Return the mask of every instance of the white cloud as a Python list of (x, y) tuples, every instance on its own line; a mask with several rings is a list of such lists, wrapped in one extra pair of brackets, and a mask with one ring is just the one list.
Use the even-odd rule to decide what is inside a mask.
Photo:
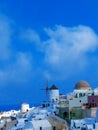
[(10, 49), (11, 35), (11, 31), (12, 31), (10, 27), (10, 22), (8, 18), (4, 16), (0, 15), (0, 60), (5, 60), (9, 59), (10, 55), (10, 52), (11, 54), (9, 47)]
[(40, 38), (38, 34), (32, 29), (25, 29), (27, 30), (23, 30), (20, 34), (20, 39), (21, 39), (28, 42), (33, 43), (40, 43)]
[(32, 68), (32, 58), (30, 54), (22, 53), (18, 53), (15, 61), (6, 67), (4, 70), (0, 70), (0, 82), (3, 86), (4, 85), (8, 83), (14, 82), (15, 84), (15, 82), (18, 83), (24, 83), (28, 82), (30, 77), (32, 76), (33, 78), (32, 70), (33, 66)]
[[(28, 81), (31, 75), (33, 76), (32, 71), (32, 62), (33, 64), (32, 59), (33, 59), (31, 54), (28, 52), (21, 52), (17, 50), (16, 52), (14, 49), (12, 43), (14, 35), (13, 29), (14, 30), (12, 21), (5, 16), (0, 14), (0, 82), (1, 86), (4, 85), (2, 86), (6, 85), (5, 86), (9, 83), (14, 82), (20, 83), (24, 83)], [(37, 36), (34, 37), (37, 39)], [(29, 33), (30, 35), (30, 30)], [(13, 43), (14, 45), (14, 42)]]
[(49, 71), (47, 72), (51, 74), (50, 78), (51, 77), (53, 76), (59, 79), (61, 78), (65, 78), (69, 76), (72, 76), (74, 73), (81, 72), (87, 67), (89, 60), (87, 57), (87, 53), (95, 51), (95, 50), (98, 46), (98, 37), (93, 30), (89, 27), (80, 25), (80, 26), (69, 28), (62, 26), (56, 26), (56, 27), (52, 29), (50, 28), (46, 28), (45, 30), (49, 38), (48, 40), (44, 41), (44, 48), (43, 50), (45, 54), (45, 62), (50, 70), (50, 73)]
[(9, 67), (9, 71), (11, 71), (10, 74), (11, 72), (11, 77), (12, 79), (18, 81), (16, 82), (20, 81), (23, 81), (24, 82), (28, 81), (29, 77), (30, 75), (31, 77), (32, 67), (32, 58), (30, 54), (22, 53), (21, 52), (17, 54), (16, 61)]
[[(37, 34), (35, 30), (29, 29), (25, 29), (21, 32), (19, 32), (20, 38), (16, 43), (21, 39), (22, 40), (22, 44), (23, 46), (23, 42), (31, 43), (31, 45), (36, 45), (36, 46), (38, 50), (34, 50), (35, 55), (38, 53), (38, 59), (40, 64), (40, 66), (35, 66), (36, 70), (40, 70), (40, 74), (32, 74), (34, 69), (32, 66), (33, 66), (33, 62), (37, 62), (36, 55), (35, 57), (35, 61), (32, 62), (32, 56), (33, 52), (29, 52), (25, 50), (25, 52), (16, 51), (12, 50), (12, 27), (10, 21), (5, 17), (1, 17), (0, 22), (0, 60), (1, 64), (4, 59), (7, 66), (0, 69), (0, 83), (6, 83), (9, 81), (21, 82), (25, 82), (29, 80), (30, 76), (32, 77), (33, 75), (38, 76), (36, 75), (41, 75), (43, 74), (46, 78), (51, 79), (64, 80), (69, 77), (72, 76), (77, 73), (84, 71), (87, 67), (89, 62), (88, 53), (93, 53), (96, 49), (98, 46), (98, 37), (94, 31), (90, 27), (79, 25), (81, 26), (74, 27), (70, 27), (70, 28), (62, 26), (57, 25), (53, 28), (45, 28), (45, 32), (48, 36), (47, 40), (43, 41), (40, 38), (39, 34)], [(39, 56), (40, 52), (41, 54), (41, 59)], [(34, 48), (30, 50), (36, 49), (36, 48), (31, 47)], [(9, 61), (9, 64), (5, 61)], [(19, 43), (18, 46), (19, 48)], [(12, 57), (13, 59), (10, 58)]]

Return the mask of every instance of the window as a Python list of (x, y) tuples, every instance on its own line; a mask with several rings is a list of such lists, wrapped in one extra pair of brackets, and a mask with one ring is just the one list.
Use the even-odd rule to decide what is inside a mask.
[(40, 127), (40, 130), (42, 130), (42, 127)]
[(64, 112), (63, 115), (64, 119), (65, 118), (68, 116), (68, 112)]
[(75, 97), (76, 98), (79, 96), (76, 94)]
[(82, 95), (85, 96), (85, 93)]
[(56, 130), (56, 128), (57, 127), (53, 126), (53, 130)]
[[(81, 128), (81, 130), (86, 130), (86, 128)], [(89, 130), (90, 130), (90, 129), (89, 128)]]
[(82, 93), (81, 94), (80, 92), (79, 97), (82, 97)]
[(14, 125), (17, 126), (17, 124)]
[(93, 124), (93, 129), (95, 129), (95, 124)]

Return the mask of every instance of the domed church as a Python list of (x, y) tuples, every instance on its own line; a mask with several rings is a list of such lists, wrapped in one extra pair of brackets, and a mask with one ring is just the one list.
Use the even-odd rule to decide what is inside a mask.
[(75, 84), (74, 91), (74, 95), (75, 93), (76, 97), (79, 97), (87, 95), (88, 97), (88, 95), (92, 95), (92, 90), (88, 82), (87, 82), (83, 80), (80, 81)]
[(93, 93), (93, 91), (90, 86), (86, 81), (82, 80), (78, 82), (77, 82), (74, 87), (73, 96), (71, 100), (69, 100), (69, 107), (81, 107), (82, 105), (87, 103), (88, 101), (88, 96), (91, 96)]
[(78, 82), (75, 84), (74, 90), (91, 90), (91, 88), (89, 84), (88, 83), (88, 82), (82, 80)]

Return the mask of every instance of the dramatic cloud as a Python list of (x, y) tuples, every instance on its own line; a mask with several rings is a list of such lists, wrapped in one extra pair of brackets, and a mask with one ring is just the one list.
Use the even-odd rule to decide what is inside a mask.
[[(5, 84), (9, 82), (13, 82), (22, 83), (28, 82), (31, 77), (36, 79), (36, 78), (41, 76), (51, 80), (64, 80), (69, 78), (75, 75), (79, 75), (79, 73), (84, 73), (87, 68), (89, 68), (89, 63), (90, 61), (94, 61), (94, 56), (91, 54), (95, 53), (95, 52), (98, 47), (98, 37), (94, 31), (94, 30), (89, 27), (80, 25), (81, 26), (71, 27), (66, 27), (58, 25), (57, 25), (53, 28), (45, 28), (45, 32), (44, 32), (46, 40), (42, 40), (37, 32), (32, 29), (25, 29), (21, 30), (19, 27), (16, 37), (13, 35), (15, 34), (11, 31), (13, 30), (15, 31), (11, 25), (11, 22), (5, 17), (1, 17), (0, 22), (0, 61), (1, 65), (0, 70), (0, 83)], [(15, 42), (15, 47), (14, 44), (14, 40)], [(14, 37), (16, 38), (15, 40)], [(27, 48), (24, 47), (26, 46)]]
[(46, 78), (49, 79), (60, 80), (64, 80), (68, 78), (83, 72), (89, 67), (89, 62), (91, 61), (91, 57), (89, 57), (89, 53), (91, 56), (96, 50), (98, 46), (98, 37), (94, 31), (94, 30), (89, 27), (81, 25), (74, 27), (66, 27), (58, 25), (57, 25), (53, 28), (45, 28), (45, 35), (47, 36), (46, 39), (48, 39), (43, 41), (40, 38), (39, 34), (38, 34), (32, 29), (28, 29), (21, 33), (21, 38), (28, 43), (28, 42), (33, 43), (35, 43), (30, 45), (36, 45), (37, 49), (37, 54), (40, 53), (41, 57), (43, 53), (43, 58), (38, 57), (38, 59), (40, 63), (40, 69), (43, 71), (41, 71)]
[[(52, 77), (52, 76), (58, 79), (63, 79), (67, 77), (72, 76), (74, 73), (81, 72), (86, 68), (89, 62), (88, 53), (93, 53), (98, 46), (98, 37), (95, 33), (90, 27), (84, 26), (80, 26), (69, 28), (62, 26), (56, 26), (54, 29), (48, 28), (45, 29), (46, 32), (49, 37), (50, 38), (46, 41), (44, 41), (44, 48), (43, 50), (45, 54), (45, 61), (49, 69), (47, 73), (47, 70), (45, 73), (46, 77), (47, 75), (51, 75), (48, 77)], [(50, 69), (50, 73), (49, 71)]]

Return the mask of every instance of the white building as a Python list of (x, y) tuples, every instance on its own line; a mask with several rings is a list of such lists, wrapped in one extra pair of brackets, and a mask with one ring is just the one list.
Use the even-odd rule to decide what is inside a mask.
[(29, 122), (28, 121), (25, 125), (25, 130), (30, 130), (28, 129), (37, 130), (52, 130), (52, 126), (51, 125), (47, 119), (42, 119), (44, 120), (33, 120)]
[(48, 120), (49, 119), (36, 120), (38, 119), (34, 120), (36, 119), (30, 120), (25, 121), (27, 120), (23, 118), (21, 119), (19, 119), (18, 122), (17, 126), (15, 126), (10, 130), (52, 130), (52, 127)]
[(26, 111), (30, 110), (29, 104), (27, 103), (23, 103), (21, 106), (21, 111), (24, 112), (28, 112)]
[(0, 120), (3, 116), (5, 118), (8, 117), (12, 117), (10, 116), (16, 117), (20, 111), (12, 110), (10, 111), (4, 112), (0, 114)]
[(77, 82), (72, 93), (68, 94), (67, 94), (66, 98), (60, 98), (59, 101), (59, 107), (63, 107), (61, 108), (66, 107), (72, 108), (75, 107), (82, 107), (82, 105), (88, 103), (88, 96), (92, 95), (95, 93), (93, 91), (87, 82), (83, 81), (79, 81), (78, 84)]
[(62, 99), (60, 100), (61, 104), (60, 103), (61, 106), (59, 107), (67, 107), (71, 108), (76, 107), (82, 107), (82, 105), (88, 103), (88, 96), (92, 95), (95, 93), (93, 91), (87, 82), (83, 81), (79, 81), (79, 82), (75, 84), (77, 85), (75, 85), (73, 93), (72, 93), (66, 96), (68, 97), (66, 99)]
[(98, 130), (98, 109), (96, 113), (96, 118), (87, 118), (80, 120), (71, 120), (71, 130)]
[(35, 107), (37, 108), (34, 107), (32, 108), (27, 112), (25, 114), (24, 113), (22, 117), (18, 118), (18, 124), (11, 129), (12, 130), (52, 130), (52, 127), (48, 120), (48, 118), (49, 112), (47, 110), (40, 107)]
[(55, 85), (51, 85), (53, 86), (49, 89), (49, 98), (51, 102), (58, 102), (59, 100), (59, 90)]
[(98, 87), (94, 89), (94, 95), (98, 95)]

